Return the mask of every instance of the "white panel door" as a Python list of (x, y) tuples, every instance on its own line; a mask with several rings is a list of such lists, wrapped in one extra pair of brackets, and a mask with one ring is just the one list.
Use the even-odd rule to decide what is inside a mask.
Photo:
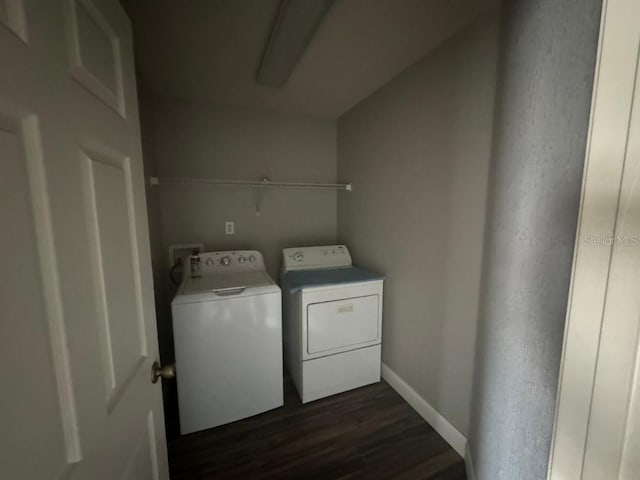
[(0, 403), (3, 432), (0, 441), (0, 477), (15, 480), (58, 479), (169, 479), (160, 386), (150, 382), (151, 363), (158, 357), (133, 59), (129, 21), (117, 0), (0, 0), (0, 226), (0, 270), (3, 276), (0, 289), (0, 352), (2, 393)]
[(560, 480), (592, 480), (607, 479), (634, 480), (640, 478), (640, 126), (640, 74), (638, 59), (640, 52), (640, 4), (635, 0), (605, 1), (594, 93), (579, 225), (561, 371), (555, 429), (548, 478)]

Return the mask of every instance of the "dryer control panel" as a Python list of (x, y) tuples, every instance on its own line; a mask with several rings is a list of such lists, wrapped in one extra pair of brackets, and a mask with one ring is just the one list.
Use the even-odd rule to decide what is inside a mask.
[(348, 248), (344, 245), (332, 245), (328, 246), (317, 246), (309, 247), (289, 248), (283, 249), (283, 271), (294, 270), (330, 268), (352, 266), (352, 260)]

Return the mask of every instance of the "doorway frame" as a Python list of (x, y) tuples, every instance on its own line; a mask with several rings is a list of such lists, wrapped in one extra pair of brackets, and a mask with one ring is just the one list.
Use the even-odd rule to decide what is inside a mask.
[(606, 309), (617, 308), (607, 296), (613, 258), (627, 153), (635, 91), (640, 42), (640, 3), (633, 0), (603, 0), (597, 60), (595, 73), (578, 224), (574, 252), (573, 267), (568, 302), (554, 426), (547, 478), (553, 480), (579, 479), (583, 477), (588, 435), (593, 434), (591, 420), (594, 388)]

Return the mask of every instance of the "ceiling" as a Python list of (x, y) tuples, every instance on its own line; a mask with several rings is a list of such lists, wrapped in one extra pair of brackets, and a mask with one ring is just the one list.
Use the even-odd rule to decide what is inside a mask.
[(332, 117), (339, 116), (472, 21), (485, 10), (496, 4), (496, 0), (337, 0), (325, 17), (284, 88), (265, 87), (256, 82), (256, 74), (279, 0), (122, 0), (133, 22), (137, 67), (145, 82), (157, 95), (191, 101), (215, 102)]

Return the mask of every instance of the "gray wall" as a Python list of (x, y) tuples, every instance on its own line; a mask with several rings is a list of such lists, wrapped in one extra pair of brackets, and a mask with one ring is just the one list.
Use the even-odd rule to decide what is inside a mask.
[(148, 179), (153, 176), (157, 176), (158, 172), (156, 163), (154, 139), (154, 122), (153, 95), (142, 78), (137, 77), (139, 112), (144, 172), (146, 182), (145, 188), (149, 229), (154, 286), (156, 290), (156, 309), (162, 292), (159, 288), (162, 283), (160, 276), (160, 267), (164, 259), (161, 246), (161, 221), (158, 190), (150, 186)]
[[(157, 188), (150, 186), (149, 178), (158, 175), (158, 170), (156, 162), (154, 116), (154, 97), (143, 78), (137, 76), (139, 111), (144, 171), (148, 222), (156, 315), (160, 360), (163, 365), (173, 362), (174, 358), (173, 340), (170, 313), (167, 300), (165, 271), (166, 255), (163, 248), (162, 235), (162, 221), (160, 209), (160, 193)], [(166, 432), (168, 439), (179, 435), (179, 429), (177, 413), (177, 392), (175, 382), (162, 382), (163, 399)]]
[(552, 430), (564, 325), (585, 148), (599, 24), (601, 0), (518, 0), (505, 3), (499, 73), (489, 207), (474, 380), (470, 442), (476, 475), (479, 480), (537, 480), (545, 478)]
[(338, 240), (349, 245), (356, 264), (386, 273), (383, 320), (383, 361), (439, 412), (465, 435), (468, 429), (486, 197), (494, 100), (498, 20), (495, 14), (481, 20), (447, 42), (341, 117), (338, 122), (338, 178), (353, 181), (354, 193), (339, 196), (338, 206)]
[[(183, 177), (258, 180), (266, 175), (273, 181), (336, 182), (337, 161), (335, 121), (318, 117), (272, 112), (265, 110), (201, 103), (191, 103), (157, 98), (155, 105), (155, 144), (159, 176), (164, 177)], [(164, 252), (172, 244), (202, 242), (208, 250), (243, 249), (258, 249), (264, 254), (269, 273), (278, 280), (282, 247), (334, 243), (336, 239), (337, 192), (331, 191), (273, 189), (265, 192), (262, 199), (260, 216), (256, 216), (256, 196), (252, 189), (231, 187), (183, 187), (165, 186), (160, 188)], [(236, 233), (232, 236), (224, 235), (224, 221), (234, 221)]]
[[(156, 157), (154, 107), (154, 95), (149, 85), (136, 68), (136, 82), (138, 97), (138, 105), (145, 189), (153, 282), (160, 361), (163, 364), (172, 362), (174, 358), (173, 340), (170, 314), (166, 298), (165, 286), (166, 284), (164, 268), (166, 256), (163, 250), (162, 233), (162, 224), (159, 193), (158, 189), (150, 185), (149, 178), (158, 176)], [(166, 433), (169, 438), (179, 435), (177, 418), (177, 392), (174, 383), (162, 382), (162, 386)], [(121, 3), (129, 15), (128, 7), (125, 2)], [(135, 54), (136, 60), (141, 52), (136, 50)]]
[[(209, 104), (195, 104), (153, 96), (142, 86), (140, 100), (145, 176), (212, 178), (252, 180), (268, 176), (273, 180), (335, 182), (337, 165), (335, 121), (301, 115), (278, 113), (255, 109)], [(337, 192), (330, 191), (269, 190), (263, 195), (260, 216), (256, 216), (256, 198), (252, 189), (229, 187), (198, 187), (162, 186), (148, 188), (147, 195), (160, 353), (163, 363), (174, 362), (174, 354), (170, 307), (175, 288), (168, 280), (168, 246), (172, 244), (203, 243), (208, 250), (242, 249), (247, 248), (260, 250), (264, 254), (269, 273), (278, 281), (281, 251), (284, 247), (309, 244), (331, 244), (336, 242), (336, 226)], [(175, 382), (163, 382), (163, 391), (167, 434), (169, 438), (179, 435), (177, 407), (177, 394)], [(224, 221), (235, 221), (236, 234), (230, 237), (224, 234)]]

